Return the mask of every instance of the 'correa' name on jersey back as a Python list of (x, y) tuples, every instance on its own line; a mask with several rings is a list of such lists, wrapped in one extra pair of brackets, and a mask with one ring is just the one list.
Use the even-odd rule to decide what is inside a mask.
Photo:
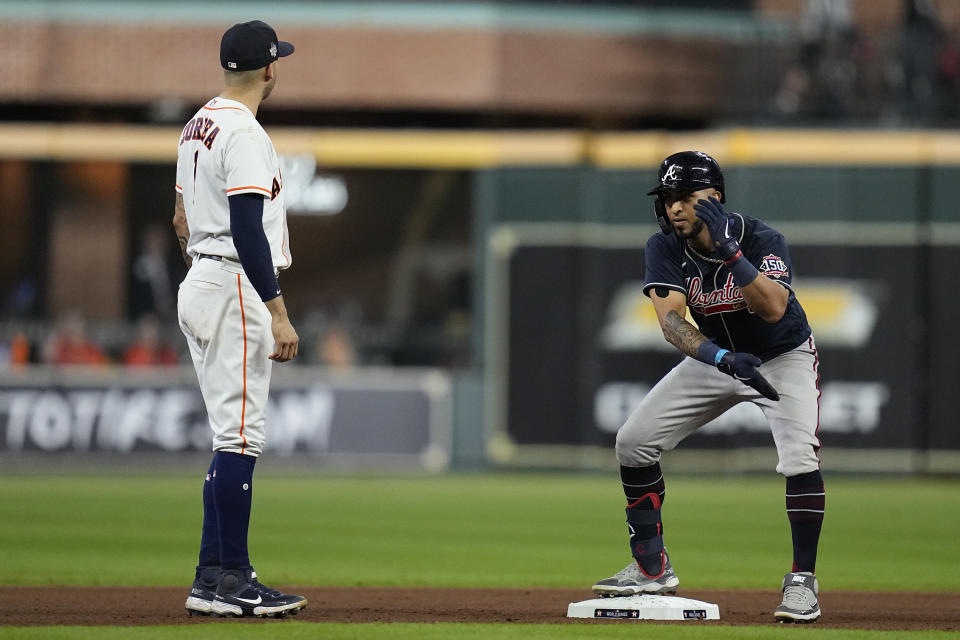
[(284, 202), (283, 180), (278, 157), (272, 142), (249, 108), (241, 102), (217, 96), (200, 108), (183, 128), (178, 146), (176, 190), (181, 193), (190, 234), (186, 253), (195, 257), (200, 254), (220, 256), (236, 261), (238, 257), (231, 233), (230, 197), (243, 194), (261, 195), (264, 200), (262, 223), (275, 269), (287, 269), (292, 263)]
[(220, 132), (220, 127), (216, 125), (212, 119), (205, 117), (195, 117), (187, 123), (183, 130), (179, 144), (192, 140), (202, 141), (205, 147), (210, 150), (216, 137)]

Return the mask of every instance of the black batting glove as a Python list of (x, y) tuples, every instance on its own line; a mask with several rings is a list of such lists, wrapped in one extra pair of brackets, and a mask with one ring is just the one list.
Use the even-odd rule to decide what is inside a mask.
[(779, 401), (780, 397), (778, 393), (759, 372), (758, 368), (762, 362), (758, 357), (749, 353), (738, 353), (726, 351), (716, 363), (716, 367), (722, 372), (733, 377), (756, 390), (765, 397), (773, 401)]
[(707, 199), (700, 199), (694, 206), (697, 217), (702, 220), (709, 232), (715, 252), (726, 262), (736, 258), (740, 252), (740, 247), (737, 239), (730, 234), (730, 216), (718, 199), (712, 196)]

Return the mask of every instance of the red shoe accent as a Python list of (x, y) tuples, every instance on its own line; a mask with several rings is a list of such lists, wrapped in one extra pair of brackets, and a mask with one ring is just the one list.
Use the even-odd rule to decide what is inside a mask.
[(637, 561), (638, 567), (643, 575), (648, 578), (653, 579), (657, 579), (663, 576), (665, 572), (666, 560), (665, 553), (662, 549), (660, 553), (661, 559), (661, 570), (658, 574), (654, 575), (648, 574), (640, 563), (641, 562)]

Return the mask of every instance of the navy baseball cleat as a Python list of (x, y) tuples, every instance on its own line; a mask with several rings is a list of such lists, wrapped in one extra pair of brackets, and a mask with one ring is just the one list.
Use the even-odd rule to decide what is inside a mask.
[(223, 570), (211, 607), (211, 614), (222, 617), (241, 617), (248, 616), (271, 617), (283, 617), (288, 614), (294, 615), (307, 606), (307, 600), (303, 596), (285, 594), (261, 584), (257, 579), (256, 573), (251, 569), (244, 570)]
[(215, 595), (221, 568), (217, 566), (207, 566), (205, 567), (197, 567), (196, 576), (185, 604), (185, 608), (190, 616), (203, 615), (211, 615), (211, 608)]
[(818, 600), (818, 583), (816, 577), (810, 572), (794, 572), (785, 575), (782, 586), (783, 598), (781, 605), (777, 607), (774, 614), (777, 621), (784, 623), (811, 623), (820, 618), (821, 612)]

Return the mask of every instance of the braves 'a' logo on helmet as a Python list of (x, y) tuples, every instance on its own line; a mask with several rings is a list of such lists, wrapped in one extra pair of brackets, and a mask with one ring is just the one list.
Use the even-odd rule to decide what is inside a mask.
[(681, 166), (677, 164), (672, 164), (664, 174), (661, 182), (665, 185), (669, 183), (678, 181), (681, 176)]

